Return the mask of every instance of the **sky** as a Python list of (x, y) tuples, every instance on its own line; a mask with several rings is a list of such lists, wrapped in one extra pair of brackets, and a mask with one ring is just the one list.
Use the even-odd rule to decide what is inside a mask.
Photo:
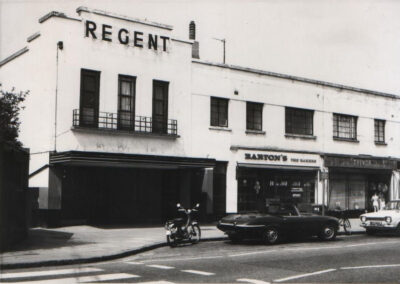
[(188, 39), (188, 26), (191, 20), (196, 21), (197, 39), (200, 43), (200, 59), (214, 62), (223, 62), (222, 43), (214, 38), (226, 39), (226, 63), (319, 80), (400, 95), (400, 0), (229, 0), (63, 0), (0, 0), (0, 60), (4, 58), (26, 45), (26, 37), (40, 30), (39, 17), (53, 10), (77, 17), (75, 10), (80, 6), (103, 10), (137, 18), (173, 25), (176, 38)]

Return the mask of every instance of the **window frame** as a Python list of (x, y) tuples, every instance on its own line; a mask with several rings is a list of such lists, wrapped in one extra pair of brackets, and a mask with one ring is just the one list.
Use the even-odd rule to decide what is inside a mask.
[[(336, 139), (342, 140), (357, 141), (357, 131), (358, 117), (356, 116), (344, 114), (337, 113), (333, 113), (332, 118), (333, 125), (332, 123), (333, 131), (333, 138)], [(349, 129), (350, 129), (349, 133), (351, 134), (352, 133), (351, 129), (353, 129), (350, 127), (354, 126), (353, 135), (354, 133), (353, 137), (345, 137), (340, 135), (340, 133), (347, 133), (345, 132), (340, 132), (340, 128), (341, 126), (339, 124), (340, 120), (339, 119), (340, 117), (345, 118), (349, 118), (353, 119), (352, 126), (351, 124)], [(336, 128), (335, 126), (336, 123)]]
[[(135, 111), (136, 101), (135, 103), (136, 97), (136, 76), (124, 75), (119, 74), (118, 77), (118, 115), (117, 113), (118, 121), (118, 129), (127, 130), (134, 130), (135, 128)], [(128, 127), (122, 125), (121, 120), (121, 113), (130, 113), (131, 117), (131, 125)], [(131, 83), (131, 95), (129, 96), (122, 94), (122, 83), (123, 81)], [(122, 103), (121, 105), (122, 98), (129, 98), (130, 100), (130, 111), (122, 110)]]
[[(285, 107), (285, 134), (290, 135), (299, 135), (312, 137), (314, 134), (314, 110), (300, 108), (290, 107)], [(300, 113), (298, 112), (303, 112), (304, 116), (304, 122), (303, 120), (304, 127), (302, 128), (304, 131), (297, 131), (295, 130), (300, 128), (294, 128), (295, 125), (294, 125), (292, 121), (293, 117), (296, 117), (295, 112)], [(311, 123), (311, 127), (307, 128), (307, 123)], [(308, 118), (310, 121), (306, 122)], [(309, 117), (306, 116), (309, 115)]]
[[(227, 128), (229, 125), (229, 99), (225, 98), (215, 97), (211, 97), (210, 100), (210, 126), (215, 127), (220, 127)], [(220, 120), (224, 119), (223, 115), (220, 113), (221, 107), (224, 109), (226, 116), (226, 125), (222, 124)], [(215, 108), (215, 102), (217, 106), (217, 112), (213, 111), (213, 108)], [(217, 118), (216, 119), (212, 116), (216, 114), (217, 114)], [(217, 122), (215, 126), (214, 122), (217, 121)]]
[[(85, 127), (90, 127), (97, 128), (99, 123), (99, 111), (100, 89), (100, 81), (101, 71), (93, 70), (89, 69), (81, 68), (80, 77), (80, 95), (79, 118), (79, 125)], [(93, 116), (91, 122), (85, 119), (85, 113), (84, 108), (90, 108), (89, 106), (85, 106), (85, 101), (86, 101), (85, 97), (89, 95), (90, 92), (93, 97)], [(92, 77), (94, 81), (95, 85), (95, 89), (92, 91), (85, 90), (85, 78)]]
[[(152, 96), (152, 132), (160, 134), (168, 134), (169, 101), (169, 83), (171, 82), (159, 80), (154, 79), (152, 82), (153, 93)], [(162, 108), (163, 112), (162, 115), (162, 120), (158, 121), (159, 118), (157, 116), (161, 116), (157, 114), (156, 110), (156, 106), (157, 102), (162, 102)], [(158, 87), (162, 88), (163, 92), (163, 98), (159, 100), (156, 96), (156, 88)], [(159, 121), (161, 123), (158, 125)]]
[(377, 143), (385, 143), (385, 132), (386, 120), (378, 119), (374, 119), (374, 142)]
[[(263, 129), (263, 110), (264, 104), (262, 103), (250, 102), (246, 102), (246, 130), (257, 131), (262, 131)], [(256, 112), (259, 112), (261, 118), (259, 123), (260, 127), (258, 128), (254, 125), (259, 124), (255, 122), (256, 120), (255, 115), (256, 117)]]

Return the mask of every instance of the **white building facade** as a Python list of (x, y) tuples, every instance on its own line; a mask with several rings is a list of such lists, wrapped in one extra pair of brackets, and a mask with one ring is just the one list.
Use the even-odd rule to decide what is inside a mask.
[(398, 167), (400, 140), (400, 100), (395, 95), (247, 68), (203, 61), (196, 55), (199, 44), (193, 39), (176, 39), (171, 26), (132, 18), (79, 6), (76, 16), (70, 17), (58, 12), (49, 13), (40, 19), (41, 30), (27, 39), (29, 45), (0, 62), (1, 83), (5, 89), (15, 87), (19, 90), (30, 90), (22, 117), (20, 139), (31, 152), (30, 187), (40, 188), (40, 208), (50, 211), (56, 220), (84, 220), (104, 222), (159, 222), (172, 215), (177, 201), (188, 207), (198, 202), (202, 203), (202, 217), (212, 219), (225, 213), (261, 209), (270, 202), (281, 201), (295, 202), (304, 210), (309, 210), (312, 204), (324, 204), (329, 208), (356, 210), (370, 209), (370, 197), (377, 192), (386, 200), (398, 198)]

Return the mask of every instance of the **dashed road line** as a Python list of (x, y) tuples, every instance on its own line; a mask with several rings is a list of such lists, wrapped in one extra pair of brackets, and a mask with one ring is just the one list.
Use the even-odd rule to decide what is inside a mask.
[(127, 261), (123, 263), (125, 263), (135, 265), (142, 265), (145, 263), (141, 262)]
[(208, 276), (215, 275), (215, 273), (201, 271), (195, 270), (180, 270), (183, 272), (196, 274), (201, 275)]
[(363, 266), (347, 267), (342, 267), (339, 269), (344, 270), (358, 269), (373, 268), (382, 268), (399, 267), (400, 265), (400, 264), (388, 264), (386, 265), (371, 265)]
[(163, 269), (167, 270), (172, 269), (174, 269), (174, 267), (162, 265), (146, 265), (149, 267)]
[(15, 278), (38, 277), (43, 276), (57, 275), (74, 274), (80, 273), (95, 272), (104, 271), (103, 269), (97, 268), (93, 268), (87, 267), (89, 268), (83, 268), (65, 269), (55, 270), (35, 271), (25, 272), (5, 273), (1, 273), (0, 275), (0, 280)]
[(310, 273), (303, 274), (297, 275), (292, 276), (275, 280), (272, 281), (274, 282), (283, 282), (296, 279), (302, 278), (315, 275), (331, 272), (336, 271), (336, 269), (325, 269), (327, 270), (318, 271)]
[(211, 259), (220, 258), (224, 258), (227, 256), (204, 256), (200, 257), (196, 257), (184, 258), (180, 258), (162, 259), (155, 259), (142, 261), (145, 263), (157, 262), (164, 261), (169, 261), (167, 262), (174, 261), (183, 261), (196, 260)]
[(242, 282), (246, 282), (256, 284), (270, 284), (270, 282), (268, 282), (260, 280), (253, 279), (241, 278), (242, 279), (238, 279), (235, 281)]

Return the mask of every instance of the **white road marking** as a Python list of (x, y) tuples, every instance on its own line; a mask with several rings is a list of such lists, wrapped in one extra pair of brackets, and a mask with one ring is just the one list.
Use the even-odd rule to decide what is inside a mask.
[(135, 282), (138, 284), (176, 284), (173, 282), (166, 281), (162, 280), (159, 280), (161, 281), (157, 281), (141, 282)]
[(123, 262), (127, 264), (140, 265), (145, 264), (143, 262), (139, 262), (127, 261), (128, 262)]
[(263, 251), (254, 251), (242, 253), (234, 254), (229, 255), (229, 257), (245, 256), (245, 255), (260, 254), (264, 253), (275, 252), (279, 250), (265, 250)]
[(183, 272), (191, 273), (201, 275), (208, 276), (215, 275), (215, 273), (206, 272), (202, 271), (194, 270), (180, 270)]
[(326, 270), (325, 270), (309, 273), (304, 274), (296, 275), (289, 277), (279, 279), (275, 280), (272, 281), (274, 282), (282, 282), (291, 280), (295, 279), (302, 278), (315, 275), (326, 273), (334, 271), (336, 271), (336, 269), (328, 269)]
[(35, 271), (25, 272), (5, 273), (1, 273), (0, 275), (0, 279), (20, 278), (29, 277), (46, 276), (53, 275), (74, 274), (80, 273), (95, 272), (103, 271), (103, 269), (95, 268), (75, 268), (73, 269), (63, 269), (57, 270)]
[(386, 265), (370, 265), (364, 266), (348, 267), (342, 267), (339, 269), (346, 270), (355, 269), (372, 268), (380, 268), (395, 267), (399, 267), (400, 265), (400, 264), (390, 264)]
[(20, 283), (38, 283), (42, 284), (42, 283), (46, 284), (59, 283), (80, 283), (89, 282), (108, 281), (119, 280), (131, 278), (137, 278), (141, 276), (131, 274), (123, 273), (115, 273), (113, 274), (106, 274), (91, 276), (75, 277), (74, 279), (73, 277), (69, 278), (62, 278), (46, 280), (37, 280), (33, 281), (31, 280), (27, 282), (17, 282)]
[(157, 268), (162, 269), (166, 269), (166, 270), (170, 269), (174, 269), (174, 267), (162, 265), (146, 265), (149, 267)]
[(270, 284), (270, 282), (266, 282), (261, 280), (252, 279), (242, 278), (241, 279), (237, 279), (236, 281), (241, 282), (247, 282), (255, 284)]
[(211, 259), (220, 258), (224, 258), (227, 256), (204, 256), (202, 257), (183, 258), (179, 258), (163, 259), (155, 259), (143, 261), (145, 263), (157, 262), (164, 261), (183, 261), (194, 260)]

